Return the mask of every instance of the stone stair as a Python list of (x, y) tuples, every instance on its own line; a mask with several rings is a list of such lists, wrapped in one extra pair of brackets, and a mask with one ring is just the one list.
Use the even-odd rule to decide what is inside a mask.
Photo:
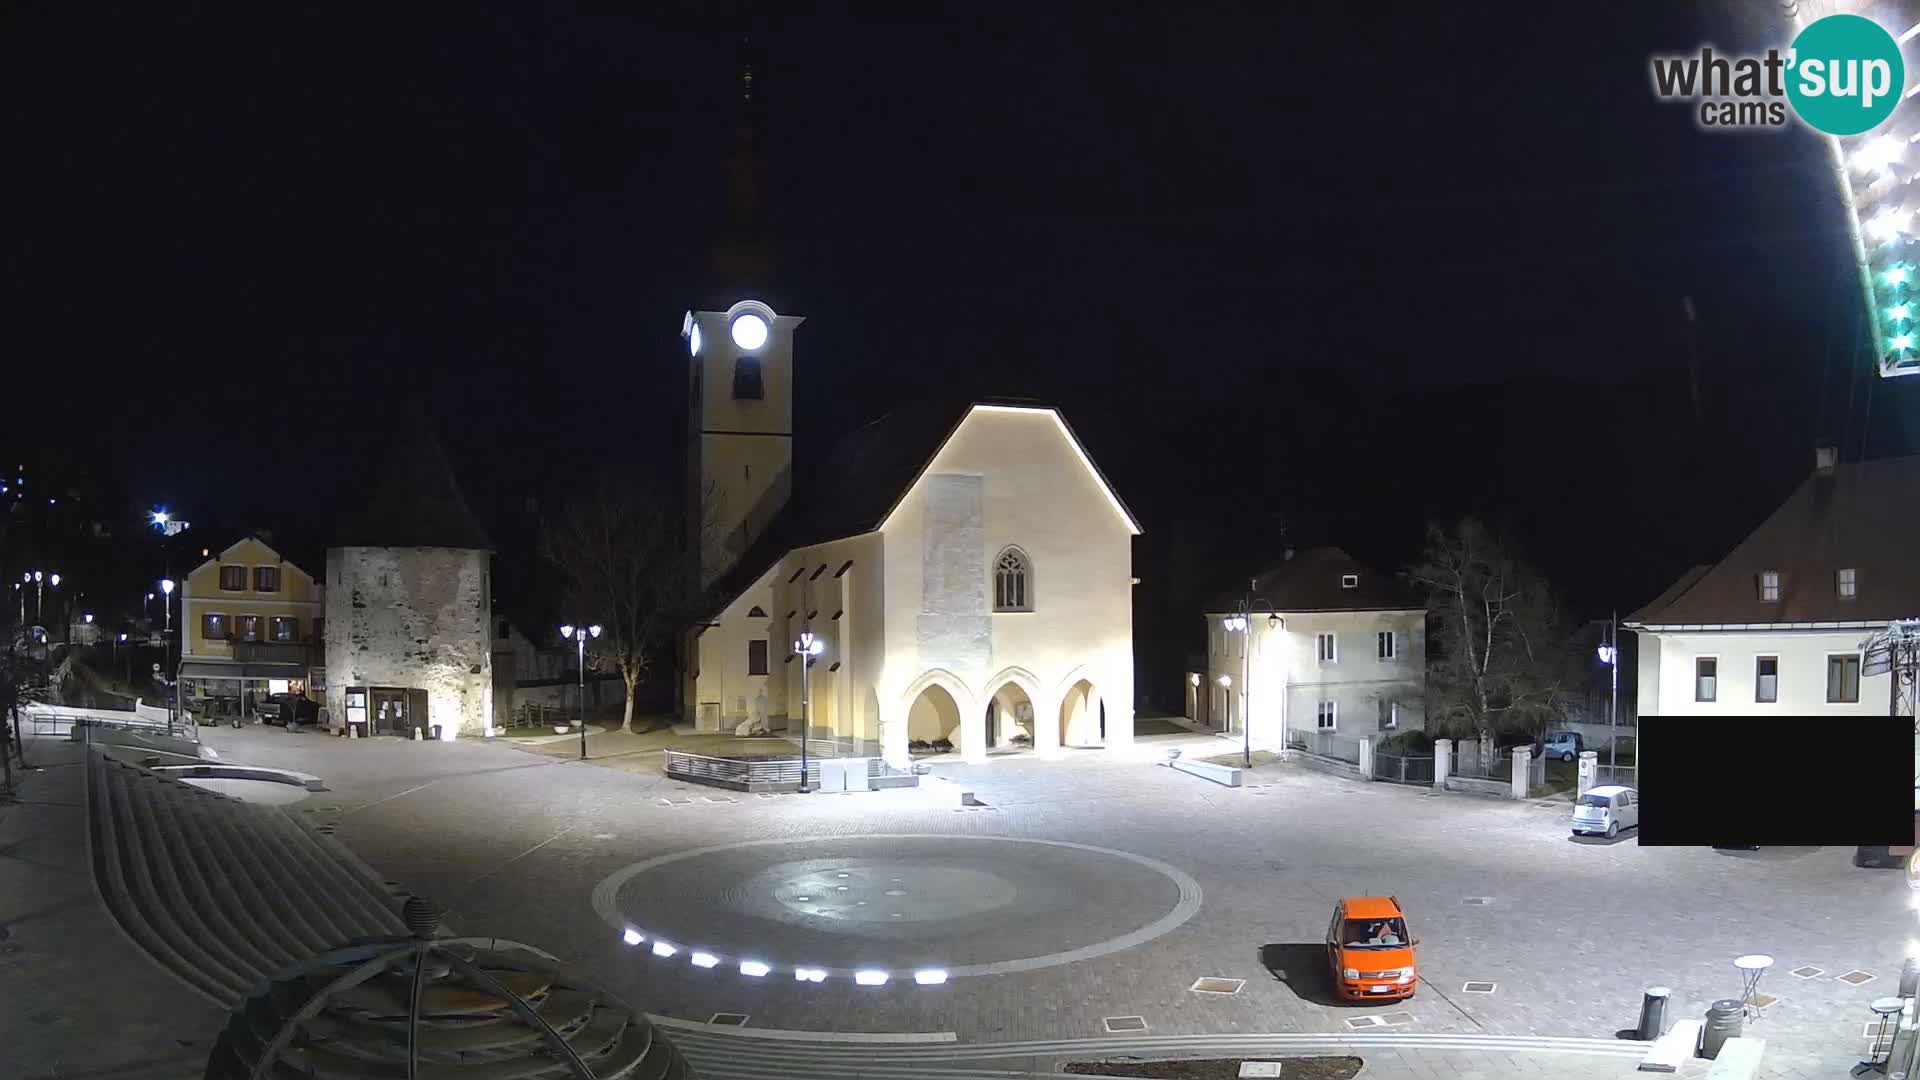
[(276, 808), (254, 806), (91, 751), (85, 756), (93, 867), (106, 905), (127, 933), (162, 965), (224, 1008), (236, 1005), (276, 973), (316, 955), (360, 939), (407, 934), (399, 913), (402, 897), (369, 876), (361, 864), (334, 841), (307, 830)]

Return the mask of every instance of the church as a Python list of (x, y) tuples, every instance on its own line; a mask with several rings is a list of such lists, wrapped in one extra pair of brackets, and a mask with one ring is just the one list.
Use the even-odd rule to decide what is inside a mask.
[[(688, 515), (704, 617), (690, 632), (681, 674), (685, 719), (702, 732), (802, 731), (839, 754), (874, 757), (904, 768), (916, 751), (953, 751), (974, 762), (1005, 752), (1050, 755), (1130, 747), (1133, 733), (1132, 544), (1141, 527), (1054, 406), (994, 399), (913, 404), (854, 431), (822, 461), (793, 458), (793, 403), (802, 316), (782, 307), (758, 224), (758, 169), (750, 110), (743, 109), (731, 173), (729, 227), (715, 259), (721, 286), (702, 309), (687, 312), (680, 329), (689, 360)], [(751, 74), (741, 96), (751, 106)]]

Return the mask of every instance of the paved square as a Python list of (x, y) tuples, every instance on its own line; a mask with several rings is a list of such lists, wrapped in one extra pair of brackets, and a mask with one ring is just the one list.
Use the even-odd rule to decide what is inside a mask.
[[(1636, 1025), (1644, 988), (1670, 986), (1668, 1020), (1701, 1016), (1711, 1001), (1740, 996), (1733, 956), (1764, 951), (1798, 980), (1746, 1026), (1767, 1041), (1768, 1073), (1827, 1075), (1858, 1060), (1869, 1003), (1896, 979), (1915, 920), (1902, 875), (1854, 868), (1846, 849), (1661, 849), (1570, 838), (1559, 813), (1525, 803), (1366, 783), (1273, 764), (1255, 768), (1256, 789), (1229, 789), (1143, 761), (1087, 751), (1056, 762), (1023, 757), (935, 768), (996, 811), (961, 814), (930, 789), (700, 802), (716, 792), (665, 779), (636, 760), (606, 765), (552, 759), (486, 743), (412, 744), (244, 730), (209, 734), (225, 758), (323, 775), (339, 812), (303, 816), (336, 832), (383, 875), (451, 906), (447, 921), (461, 931), (515, 937), (571, 959), (643, 1008), (702, 1023), (718, 1012), (752, 1013), (755, 1028), (957, 1033), (962, 1040), (1036, 1040), (1111, 1035), (1113, 1017), (1137, 1017), (1157, 1035), (1364, 1030), (1610, 1039)], [(926, 986), (896, 976), (883, 986), (744, 977), (729, 963), (706, 969), (634, 947), (595, 908), (595, 888), (625, 867), (702, 848), (760, 844), (763, 861), (670, 863), (620, 894), (622, 915), (731, 937), (687, 945), (731, 954), (803, 941), (843, 950), (821, 964), (894, 968), (937, 958), (898, 950), (941, 943), (953, 968), (1062, 952), (1127, 933), (1166, 909), (1175, 889), (1101, 859), (1028, 860), (1006, 840), (1083, 845), (1166, 863), (1194, 881), (1198, 911), (1175, 928), (1117, 951), (1041, 968), (965, 976)], [(1420, 983), (1411, 1004), (1345, 1006), (1331, 1000), (1322, 939), (1334, 900), (1347, 894), (1397, 894), (1420, 944)], [(829, 869), (838, 850), (844, 863), (910, 859), (984, 874), (935, 904), (906, 936), (830, 907), (796, 914), (767, 872)], [(943, 836), (996, 854), (961, 857), (861, 850), (859, 840), (890, 835)], [(1237, 995), (1190, 993), (1200, 973), (1246, 982)], [(994, 877), (1013, 890), (1004, 904), (982, 901)], [(837, 920), (861, 930), (806, 939)], [(1498, 993), (1463, 992), (1466, 983), (1495, 982)], [(1396, 1026), (1378, 1019), (1399, 1011), (1419, 1019)], [(887, 892), (866, 881), (867, 908)]]

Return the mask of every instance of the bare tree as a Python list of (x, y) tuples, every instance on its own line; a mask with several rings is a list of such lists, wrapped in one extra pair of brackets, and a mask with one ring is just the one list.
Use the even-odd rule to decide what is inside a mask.
[(619, 671), (626, 691), (622, 727), (632, 725), (636, 693), (659, 650), (671, 644), (677, 631), (698, 615), (693, 545), (709, 543), (712, 528), (688, 529), (679, 496), (658, 480), (640, 479), (608, 469), (598, 474), (590, 488), (567, 504), (543, 529), (542, 548), (565, 582), (568, 617), (588, 620), (602, 626), (602, 635), (587, 643), (587, 663), (592, 670)]
[(1513, 552), (1511, 545), (1471, 517), (1449, 528), (1429, 526), (1426, 549), (1409, 577), (1428, 593), (1429, 625), (1440, 654), (1428, 669), (1428, 718), (1452, 736), (1534, 730), (1559, 717), (1579, 691), (1571, 633), (1548, 581)]

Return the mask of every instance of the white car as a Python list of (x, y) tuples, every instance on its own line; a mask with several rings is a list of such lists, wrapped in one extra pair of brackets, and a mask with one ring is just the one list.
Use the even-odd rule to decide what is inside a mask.
[(1602, 834), (1609, 838), (1617, 837), (1619, 830), (1638, 826), (1638, 797), (1634, 788), (1618, 785), (1605, 785), (1590, 789), (1577, 800), (1572, 820), (1572, 831), (1574, 835)]

